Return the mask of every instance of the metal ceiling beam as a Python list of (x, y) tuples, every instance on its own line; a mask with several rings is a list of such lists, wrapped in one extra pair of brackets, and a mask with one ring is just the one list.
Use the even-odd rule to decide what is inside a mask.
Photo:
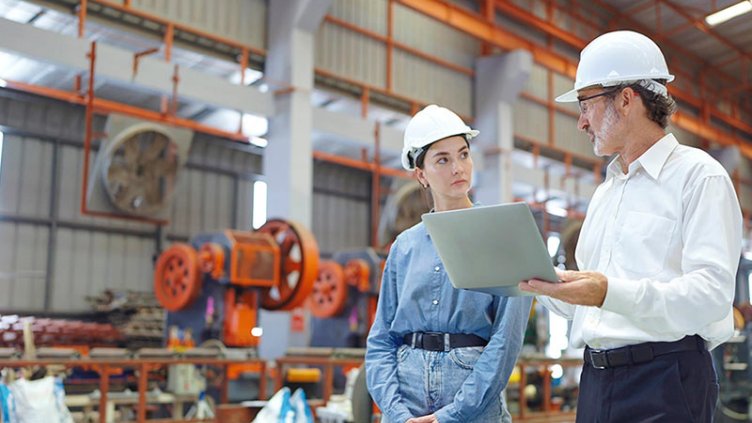
[[(631, 27), (646, 33), (654, 33), (651, 29), (623, 13), (611, 5), (601, 0), (594, 0), (598, 5), (612, 14), (620, 21), (625, 22)], [(661, 41), (664, 45), (679, 54), (707, 68), (709, 64), (704, 58), (698, 56), (690, 51), (670, 40), (665, 36), (659, 34), (655, 34), (657, 40)], [(723, 80), (727, 81), (732, 84), (740, 83), (740, 79), (732, 75), (717, 68), (713, 68), (713, 73)]]
[[(569, 58), (559, 54), (546, 47), (540, 46), (513, 33), (486, 21), (482, 16), (441, 0), (428, 1), (422, 0), (396, 0), (401, 4), (423, 14), (446, 24), (455, 29), (502, 48), (510, 50), (521, 48), (531, 52), (535, 61), (549, 69), (570, 77), (575, 77), (577, 63)], [(719, 129), (679, 111), (675, 115), (675, 124), (699, 136), (726, 144), (741, 144), (741, 138)], [(575, 46), (585, 42), (575, 40), (571, 34), (564, 38), (559, 38), (563, 30), (555, 27), (528, 12), (514, 11), (516, 15), (522, 16), (527, 12), (526, 20), (547, 34), (566, 42), (577, 43), (569, 45)], [(752, 126), (740, 120), (727, 115), (717, 110), (713, 110), (713, 115), (724, 122), (752, 136)], [(703, 100), (674, 86), (670, 90), (679, 99), (694, 105), (703, 105)], [(746, 151), (752, 159), (752, 148)], [(511, 8), (504, 6), (504, 10), (512, 11)], [(497, 8), (503, 2), (496, 1)]]
[[(561, 29), (522, 9), (504, 0), (496, 0), (496, 6), (500, 11), (550, 35), (571, 46), (581, 49), (588, 43), (573, 34), (566, 33)], [(712, 109), (712, 114), (724, 122), (751, 135), (752, 135), (752, 126), (734, 117), (725, 114), (716, 109)], [(697, 108), (701, 108), (706, 101), (688, 92), (671, 87), (670, 90), (675, 97)], [(564, 37), (561, 36), (562, 32), (566, 34)]]
[(693, 16), (669, 0), (657, 0), (659, 4), (662, 3), (671, 9), (690, 23), (696, 28), (706, 34), (714, 38), (742, 56), (752, 60), (752, 55), (749, 54), (725, 37), (712, 30), (712, 28), (706, 23), (703, 18), (698, 19)]
[(574, 78), (576, 71), (576, 64), (564, 56), (509, 31), (500, 28), (493, 23), (487, 21), (480, 15), (441, 0), (434, 1), (416, 0), (395, 0), (400, 4), (424, 14), (446, 24), (451, 27), (466, 33), (476, 38), (507, 50), (524, 49), (531, 52), (535, 61), (556, 72)]
[(562, 29), (557, 26), (538, 17), (510, 2), (502, 0), (490, 0), (495, 2), (495, 7), (505, 15), (528, 25), (548, 35), (550, 35), (571, 46), (581, 49), (587, 45), (586, 41), (569, 32)]

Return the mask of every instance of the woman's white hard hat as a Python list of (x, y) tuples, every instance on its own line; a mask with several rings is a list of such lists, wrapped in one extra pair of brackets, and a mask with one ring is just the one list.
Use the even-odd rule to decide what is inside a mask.
[(669, 83), (675, 76), (669, 73), (665, 59), (659, 47), (649, 38), (637, 32), (624, 30), (606, 33), (594, 39), (582, 50), (577, 70), (574, 88), (556, 98), (556, 102), (577, 102), (578, 90), (594, 86), (608, 87), (630, 82), (647, 81), (643, 84), (646, 88), (663, 95), (667, 95), (666, 87), (654, 80), (664, 80)]
[(405, 130), (401, 158), (402, 165), (407, 170), (415, 170), (415, 160), (426, 147), (433, 143), (442, 139), (457, 135), (462, 135), (468, 140), (478, 135), (479, 131), (473, 129), (466, 125), (457, 114), (446, 108), (435, 105), (428, 105), (412, 117)]

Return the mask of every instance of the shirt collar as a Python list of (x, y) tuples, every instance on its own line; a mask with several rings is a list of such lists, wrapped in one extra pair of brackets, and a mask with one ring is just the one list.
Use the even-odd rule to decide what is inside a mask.
[[(642, 167), (650, 177), (657, 180), (669, 156), (678, 144), (678, 142), (673, 134), (669, 133), (660, 139), (629, 166), (628, 173), (633, 173), (638, 167)], [(622, 175), (621, 166), (618, 160), (618, 154), (609, 164), (607, 169), (609, 176)]]

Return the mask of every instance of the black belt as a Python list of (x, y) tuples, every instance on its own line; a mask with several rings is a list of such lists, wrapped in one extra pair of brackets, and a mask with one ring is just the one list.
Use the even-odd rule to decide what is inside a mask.
[(418, 348), (433, 351), (448, 351), (454, 348), (469, 347), (486, 346), (488, 341), (478, 336), (470, 334), (429, 333), (416, 332), (406, 334), (403, 338), (404, 343), (414, 348)]
[(597, 369), (602, 369), (623, 366), (633, 364), (640, 364), (652, 361), (655, 357), (672, 353), (691, 351), (702, 351), (707, 349), (702, 338), (697, 335), (683, 337), (681, 340), (670, 342), (649, 342), (612, 349), (606, 350), (591, 349), (590, 347), (586, 347), (584, 355), (584, 362), (590, 365)]

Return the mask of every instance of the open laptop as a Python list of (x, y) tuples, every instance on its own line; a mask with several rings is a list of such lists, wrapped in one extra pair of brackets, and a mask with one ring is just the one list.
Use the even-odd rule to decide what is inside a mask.
[(551, 281), (558, 281), (552, 262), (529, 207), (524, 203), (505, 204), (423, 214), (422, 218), (454, 287), (505, 296), (534, 295), (518, 290), (518, 283), (523, 280), (536, 279)]

